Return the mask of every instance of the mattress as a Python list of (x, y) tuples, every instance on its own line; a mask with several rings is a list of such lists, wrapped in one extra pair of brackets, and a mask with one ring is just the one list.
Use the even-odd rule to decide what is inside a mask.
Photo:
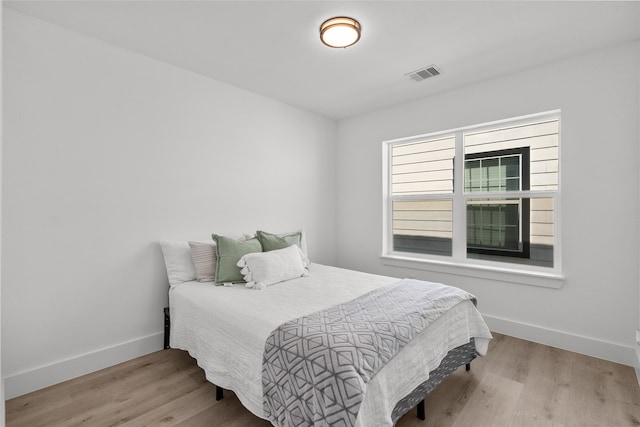
[[(374, 289), (394, 283), (400, 279), (315, 264), (310, 264), (308, 276), (276, 284), (260, 291), (246, 288), (240, 284), (231, 287), (215, 286), (210, 283), (186, 282), (172, 287), (169, 294), (170, 300), (171, 328), (170, 347), (188, 351), (205, 373), (207, 380), (223, 388), (234, 391), (244, 406), (257, 416), (263, 418), (262, 375), (262, 360), (265, 341), (271, 332), (283, 322), (351, 300)], [(491, 335), (481, 316), (471, 301), (465, 301), (455, 306), (435, 321), (410, 343), (369, 381), (355, 426), (391, 426), (393, 409), (399, 401), (428, 379), (428, 373), (437, 367), (449, 350), (469, 342), (473, 337), (479, 355), (485, 355)]]

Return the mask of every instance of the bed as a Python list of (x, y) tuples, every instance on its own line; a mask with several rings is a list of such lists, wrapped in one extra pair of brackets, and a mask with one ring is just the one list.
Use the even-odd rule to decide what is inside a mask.
[[(265, 408), (263, 388), (265, 344), (276, 328), (289, 321), (350, 302), (366, 294), (371, 294), (395, 285), (400, 279), (332, 267), (310, 262), (306, 267), (307, 273), (303, 276), (273, 284), (262, 290), (249, 289), (243, 284), (216, 286), (211, 283), (191, 280), (172, 282), (169, 293), (170, 311), (170, 347), (187, 351), (204, 371), (207, 379), (220, 389), (232, 390), (247, 409), (260, 418), (269, 419), (275, 425), (280, 425)], [(475, 306), (475, 299), (466, 299), (449, 308), (409, 341), (368, 380), (351, 425), (362, 427), (392, 426), (409, 409), (418, 406), (419, 416), (424, 419), (424, 396), (447, 375), (461, 365), (468, 365), (477, 354), (482, 355), (486, 353), (491, 334)], [(325, 420), (315, 425), (329, 425), (334, 424)], [(289, 422), (281, 425), (294, 425), (299, 423)], [(172, 273), (167, 262), (168, 275)]]

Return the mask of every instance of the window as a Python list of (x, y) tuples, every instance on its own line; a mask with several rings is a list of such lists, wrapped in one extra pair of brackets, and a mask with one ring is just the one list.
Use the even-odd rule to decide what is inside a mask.
[[(530, 257), (529, 235), (530, 207), (529, 198), (488, 201), (467, 201), (467, 253), (498, 255), (525, 258)], [(509, 192), (529, 190), (530, 146), (512, 149), (470, 154), (465, 154), (464, 189), (465, 193), (478, 192)]]
[(559, 112), (554, 112), (427, 135), (385, 142), (384, 147), (385, 194), (384, 255), (401, 256), (427, 260), (448, 260), (458, 263), (493, 265), (497, 263), (517, 264), (524, 269), (559, 271), (557, 223), (557, 204), (559, 189)]

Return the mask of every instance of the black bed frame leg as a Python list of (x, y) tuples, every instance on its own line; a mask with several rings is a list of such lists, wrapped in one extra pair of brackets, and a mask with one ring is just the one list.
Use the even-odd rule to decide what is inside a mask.
[(417, 408), (417, 417), (421, 420), (425, 420), (425, 401), (423, 398), (423, 400), (419, 402), (416, 408)]
[(164, 312), (164, 349), (169, 349), (170, 347), (170, 314), (169, 307), (165, 307), (163, 310)]
[(224, 396), (223, 395), (223, 390), (221, 387), (217, 386), (216, 387), (216, 401), (222, 400)]
[[(425, 410), (425, 401), (424, 399), (418, 403), (416, 407), (417, 412), (417, 416), (419, 419), (424, 421), (426, 419)], [(470, 371), (471, 367), (471, 363), (469, 362), (470, 363), (466, 363), (466, 371)]]

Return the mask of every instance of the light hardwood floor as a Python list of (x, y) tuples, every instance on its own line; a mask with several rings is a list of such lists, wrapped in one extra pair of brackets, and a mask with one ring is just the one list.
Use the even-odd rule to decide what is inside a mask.
[[(474, 360), (470, 373), (461, 368), (451, 375), (430, 394), (426, 402), (427, 420), (418, 420), (413, 409), (398, 422), (397, 427), (476, 426), (483, 427), (524, 426), (640, 426), (640, 390), (633, 368), (498, 334), (494, 335), (487, 357)], [(203, 372), (186, 352), (175, 350), (163, 350), (125, 363), (7, 401), (6, 416), (8, 427), (65, 426), (113, 426), (268, 427), (269, 423), (254, 416), (241, 405), (233, 393), (226, 391), (224, 400), (215, 401), (215, 387), (204, 379)]]

